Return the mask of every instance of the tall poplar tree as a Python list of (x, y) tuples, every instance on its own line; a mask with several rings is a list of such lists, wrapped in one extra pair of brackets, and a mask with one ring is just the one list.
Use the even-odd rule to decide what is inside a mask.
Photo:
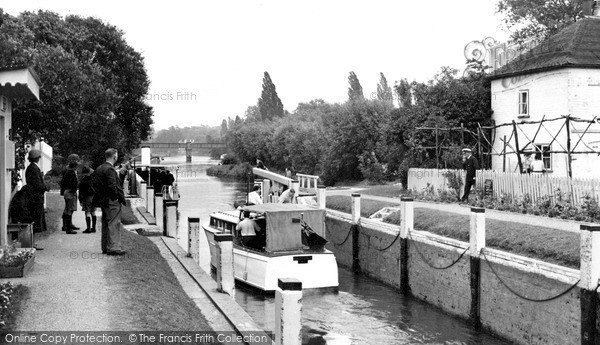
[(378, 100), (383, 101), (389, 102), (390, 104), (393, 103), (393, 99), (392, 90), (390, 86), (388, 85), (387, 80), (382, 72), (380, 72), (380, 81), (378, 85), (377, 86), (377, 94)]
[(263, 87), (261, 96), (258, 100), (258, 109), (260, 116), (262, 120), (271, 120), (275, 118), (282, 117), (284, 114), (283, 105), (280, 99), (277, 94), (275, 86), (270, 77), (269, 73), (265, 71), (263, 79)]
[(349, 81), (350, 86), (348, 90), (348, 94), (349, 100), (353, 101), (358, 100), (364, 99), (363, 90), (361, 85), (356, 75), (353, 71), (351, 71), (348, 78), (348, 83)]

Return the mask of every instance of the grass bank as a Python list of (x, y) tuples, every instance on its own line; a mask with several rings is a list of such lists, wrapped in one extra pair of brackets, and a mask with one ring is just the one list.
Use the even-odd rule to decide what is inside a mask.
[[(572, 268), (579, 269), (580, 259), (580, 234), (550, 228), (535, 226), (513, 222), (488, 219), (486, 223), (486, 246), (512, 253), (529, 257)], [(470, 216), (466, 215), (459, 215), (454, 213), (422, 208), (415, 208), (415, 229), (420, 230), (463, 241), (469, 241)], [(351, 196), (331, 196), (327, 198), (327, 207), (347, 213), (351, 213)], [(394, 204), (365, 199), (361, 203), (361, 216), (367, 217), (381, 208), (388, 206), (394, 206)], [(385, 222), (400, 225), (401, 213), (397, 212), (384, 219)]]
[(248, 174), (252, 172), (252, 166), (247, 163), (242, 163), (234, 165), (218, 165), (212, 166), (207, 169), (207, 175), (212, 176), (224, 177), (231, 178), (242, 179), (246, 179)]
[(117, 258), (118, 269), (113, 269), (105, 271), (106, 278), (116, 284), (115, 288), (121, 294), (112, 302), (116, 304), (112, 307), (116, 312), (115, 318), (126, 324), (135, 325), (141, 330), (154, 331), (174, 331), (211, 330), (205, 318), (189, 296), (184, 292), (177, 279), (166, 261), (161, 255), (157, 247), (148, 238), (126, 231), (122, 235), (123, 248), (127, 251), (127, 255)]

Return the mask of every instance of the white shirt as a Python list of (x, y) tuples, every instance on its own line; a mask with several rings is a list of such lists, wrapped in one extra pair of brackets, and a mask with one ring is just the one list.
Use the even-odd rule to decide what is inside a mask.
[(260, 228), (257, 223), (253, 220), (248, 218), (244, 218), (241, 222), (237, 224), (236, 229), (238, 231), (240, 231), (242, 236), (256, 236), (256, 232), (260, 232)]
[(295, 196), (291, 194), (291, 189), (288, 189), (282, 193), (279, 198), (278, 203), (292, 203), (293, 201), (293, 196)]
[(545, 169), (545, 167), (543, 161), (539, 160), (536, 160), (532, 162), (530, 167), (531, 167), (532, 172), (542, 173)]
[(256, 205), (263, 204), (262, 198), (261, 197), (257, 191), (253, 191), (248, 194), (248, 203), (251, 203)]

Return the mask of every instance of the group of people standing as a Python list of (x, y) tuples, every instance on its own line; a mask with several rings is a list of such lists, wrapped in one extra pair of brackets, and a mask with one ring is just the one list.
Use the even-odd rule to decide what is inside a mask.
[[(127, 253), (122, 249), (121, 240), (121, 220), (122, 208), (126, 203), (123, 187), (124, 178), (127, 172), (126, 168), (118, 172), (115, 166), (118, 160), (118, 151), (112, 147), (105, 151), (105, 162), (94, 171), (90, 167), (84, 166), (81, 170), (82, 177), (78, 178), (77, 170), (81, 161), (78, 155), (70, 154), (67, 159), (67, 168), (63, 175), (60, 186), (65, 203), (65, 207), (62, 216), (62, 230), (69, 234), (76, 234), (79, 229), (73, 223), (73, 214), (77, 209), (77, 201), (79, 201), (86, 217), (86, 228), (83, 233), (95, 233), (97, 218), (95, 212), (96, 208), (100, 206), (102, 213), (102, 228), (101, 245), (102, 253), (109, 255), (123, 255)], [(41, 151), (34, 149), (29, 152), (28, 159), (30, 163), (25, 172), (26, 183), (29, 191), (29, 212), (34, 225), (34, 232), (46, 231), (46, 224), (44, 212), (44, 193), (49, 190), (44, 182), (43, 175), (39, 166)]]

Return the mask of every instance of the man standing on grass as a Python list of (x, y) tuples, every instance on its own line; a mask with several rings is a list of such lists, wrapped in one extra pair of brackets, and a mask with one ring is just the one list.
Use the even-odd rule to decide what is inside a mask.
[(110, 148), (105, 151), (105, 162), (97, 168), (96, 172), (99, 184), (99, 189), (97, 192), (97, 201), (102, 211), (102, 238), (101, 242), (102, 252), (108, 255), (124, 255), (126, 252), (121, 249), (121, 225), (122, 205), (126, 205), (124, 193), (120, 182), (119, 175), (114, 166), (118, 159), (118, 152), (115, 148)]
[(472, 155), (472, 151), (468, 148), (464, 148), (462, 151), (463, 158), (462, 159), (463, 161), (462, 166), (465, 171), (466, 169), (466, 174), (465, 187), (461, 202), (468, 202), (468, 198), (470, 193), (471, 188), (475, 185), (476, 172), (479, 168), (478, 161)]

